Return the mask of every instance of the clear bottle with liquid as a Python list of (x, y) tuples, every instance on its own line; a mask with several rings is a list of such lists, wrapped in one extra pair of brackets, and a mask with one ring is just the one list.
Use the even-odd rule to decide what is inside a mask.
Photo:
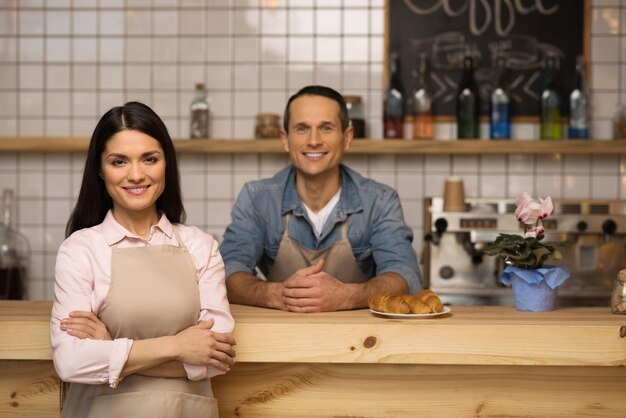
[(404, 138), (404, 118), (405, 90), (401, 79), (400, 60), (398, 54), (394, 53), (390, 55), (390, 61), (389, 82), (384, 95), (384, 114), (383, 118), (384, 138), (399, 139)]
[(190, 105), (191, 118), (190, 125), (190, 138), (209, 138), (209, 106), (204, 83), (197, 83), (195, 87), (195, 96)]
[(561, 98), (558, 90), (557, 81), (557, 74), (558, 70), (556, 57), (550, 52), (545, 58), (542, 78), (543, 78), (541, 98), (540, 133), (541, 139), (546, 140), (559, 140), (562, 138), (561, 125)]
[(496, 81), (494, 89), (491, 93), (489, 107), (490, 116), (489, 121), (491, 139), (511, 139), (511, 120), (510, 101), (507, 87), (506, 76), (506, 59), (502, 54), (496, 58)]
[(413, 106), (413, 126), (412, 139), (433, 139), (433, 126), (434, 124), (432, 110), (432, 98), (427, 81), (429, 68), (427, 58), (425, 54), (420, 54), (418, 61), (415, 81), (412, 92)]
[(576, 65), (576, 74), (574, 87), (570, 93), (569, 98), (569, 108), (570, 112), (568, 124), (568, 139), (589, 139), (589, 96), (585, 78), (583, 57), (578, 55)]
[(466, 55), (463, 62), (463, 70), (456, 98), (457, 134), (457, 139), (476, 139), (480, 137), (480, 123), (479, 119), (480, 111), (480, 102), (479, 93), (474, 75), (474, 62), (470, 55)]
[(0, 243), (0, 299), (10, 299), (14, 300), (25, 299), (27, 295), (27, 269), (29, 261), (30, 247), (25, 236), (18, 232), (14, 225), (15, 203), (14, 192), (11, 188), (3, 190), (2, 202), (0, 209)]

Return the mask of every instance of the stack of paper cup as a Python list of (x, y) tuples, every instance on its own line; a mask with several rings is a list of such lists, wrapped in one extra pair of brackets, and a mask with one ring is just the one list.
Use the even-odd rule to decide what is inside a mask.
[(445, 183), (443, 199), (443, 207), (444, 211), (453, 212), (460, 212), (466, 210), (464, 188), (463, 180), (459, 177), (450, 177), (446, 179)]

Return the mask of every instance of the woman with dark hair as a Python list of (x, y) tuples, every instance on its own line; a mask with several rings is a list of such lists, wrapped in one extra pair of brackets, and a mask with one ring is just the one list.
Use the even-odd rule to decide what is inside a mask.
[(210, 377), (227, 372), (234, 363), (234, 340), (231, 335), (234, 325), (226, 296), (223, 263), (215, 240), (197, 228), (183, 225), (184, 215), (174, 146), (163, 122), (148, 106), (134, 101), (107, 111), (98, 123), (91, 138), (79, 196), (66, 228), (66, 239), (58, 251), (55, 276), (55, 297), (51, 321), (51, 335), (54, 365), (62, 381), (71, 382), (62, 417), (217, 417), (217, 404), (212, 394)]

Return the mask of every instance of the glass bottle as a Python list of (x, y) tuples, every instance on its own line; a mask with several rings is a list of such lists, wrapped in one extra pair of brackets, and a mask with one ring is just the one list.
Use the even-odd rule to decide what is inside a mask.
[(540, 139), (549, 140), (557, 140), (561, 139), (561, 113), (560, 109), (561, 103), (561, 99), (557, 87), (557, 63), (556, 58), (553, 54), (549, 53), (544, 61), (543, 78), (543, 83), (541, 96)]
[(428, 74), (428, 62), (425, 54), (421, 54), (418, 59), (418, 63), (416, 81), (413, 90), (413, 126), (412, 139), (433, 139), (433, 133), (432, 97), (427, 84)]
[(383, 134), (384, 138), (404, 138), (404, 112), (405, 92), (401, 78), (400, 64), (399, 55), (395, 53), (390, 56), (390, 71), (389, 82), (384, 95), (384, 130)]
[(24, 299), (26, 296), (26, 291), (27, 269), (30, 251), (27, 239), (15, 229), (13, 217), (15, 213), (15, 206), (14, 191), (6, 188), (3, 192), (1, 211), (0, 228), (0, 299)]
[(463, 71), (456, 99), (457, 109), (456, 107), (457, 125), (457, 137), (460, 139), (476, 139), (480, 137), (479, 128), (479, 117), (480, 107), (478, 90), (474, 76), (474, 66), (472, 57), (466, 54), (463, 64)]
[(190, 138), (209, 138), (209, 106), (206, 94), (204, 83), (197, 83), (195, 87), (195, 96), (190, 105), (191, 114), (190, 133)]
[(344, 96), (348, 112), (348, 116), (351, 124), (353, 128), (353, 138), (365, 138), (365, 124), (363, 104), (362, 100), (360, 96)]
[(588, 90), (586, 84), (584, 70), (584, 65), (582, 56), (578, 56), (576, 64), (576, 74), (574, 87), (569, 96), (569, 109), (570, 111), (568, 127), (568, 138), (573, 139), (589, 139), (589, 129), (588, 125), (589, 117), (589, 107)]
[(617, 107), (615, 111), (612, 119), (613, 131), (613, 139), (626, 139), (626, 106), (620, 103)]
[(626, 270), (620, 270), (614, 282), (614, 285), (611, 297), (611, 309), (614, 314), (626, 314)]
[(504, 56), (500, 55), (496, 60), (496, 81), (494, 89), (490, 97), (490, 104), (489, 108), (490, 116), (489, 120), (490, 124), (490, 139), (509, 139), (511, 136), (511, 123), (510, 102), (506, 80), (506, 60)]

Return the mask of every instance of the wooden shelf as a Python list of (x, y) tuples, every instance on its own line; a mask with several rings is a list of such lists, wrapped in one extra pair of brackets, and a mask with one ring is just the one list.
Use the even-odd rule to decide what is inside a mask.
[[(349, 154), (517, 154), (626, 154), (626, 141), (588, 140), (535, 141), (523, 140), (496, 141), (482, 140), (454, 140), (450, 141), (434, 140), (425, 140), (421, 141), (405, 140), (358, 139), (353, 141)], [(274, 154), (284, 153), (282, 142), (278, 139), (253, 140), (249, 139), (200, 139), (196, 140), (176, 139), (174, 141), (177, 150), (183, 153), (193, 153)], [(81, 137), (0, 137), (0, 152), (84, 152), (88, 149), (89, 138)]]

